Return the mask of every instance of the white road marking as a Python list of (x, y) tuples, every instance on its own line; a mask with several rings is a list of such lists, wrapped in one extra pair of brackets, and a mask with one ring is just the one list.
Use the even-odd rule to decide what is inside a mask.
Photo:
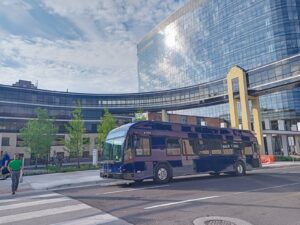
[(155, 208), (164, 207), (168, 206), (181, 204), (191, 202), (199, 201), (208, 199), (217, 198), (221, 196), (207, 196), (209, 197), (205, 197), (194, 199), (185, 200), (181, 201), (168, 203), (157, 205), (152, 206), (144, 208), (144, 209), (148, 210), (146, 209), (151, 209)]
[(9, 199), (3, 199), (1, 200), (0, 198), (0, 203), (5, 203), (18, 201), (23, 200), (29, 199), (44, 198), (53, 197), (62, 196), (62, 195), (55, 193), (50, 193), (52, 194), (48, 194), (33, 196), (20, 197)]
[(50, 225), (96, 225), (108, 223), (119, 220), (119, 219), (108, 214), (102, 214), (98, 215), (89, 217), (82, 218), (80, 219), (72, 220), (64, 222), (52, 224)]
[(47, 216), (65, 213), (70, 212), (72, 212), (86, 209), (90, 209), (91, 207), (85, 204), (76, 204), (78, 205), (73, 205), (69, 206), (61, 207), (50, 209), (35, 211), (28, 212), (24, 213), (15, 214), (7, 216), (4, 216), (0, 217), (0, 224), (2, 224), (16, 222), (31, 219)]
[(171, 185), (159, 185), (157, 186), (148, 187), (142, 188), (134, 188), (123, 190), (118, 191), (114, 191), (102, 193), (95, 194), (98, 195), (104, 195), (118, 193), (128, 192), (135, 191), (150, 189), (151, 189), (162, 187), (166, 187)]
[(286, 184), (282, 185), (272, 186), (263, 188), (259, 188), (245, 191), (241, 192), (238, 192), (225, 195), (217, 196), (212, 196), (200, 198), (194, 199), (185, 200), (181, 201), (168, 203), (157, 205), (152, 206), (144, 208), (145, 210), (150, 209), (156, 208), (163, 207), (180, 204), (197, 201), (201, 201), (202, 200), (214, 198), (227, 197), (229, 196), (243, 194), (251, 192), (262, 191), (266, 190), (279, 188), (291, 186), (300, 185), (300, 182), (298, 182), (296, 183)]
[(24, 207), (35, 206), (44, 204), (55, 203), (66, 201), (70, 201), (71, 199), (63, 197), (61, 198), (56, 198), (40, 200), (27, 202), (12, 204), (8, 205), (4, 205), (0, 206), (0, 211), (5, 210), (20, 208)]

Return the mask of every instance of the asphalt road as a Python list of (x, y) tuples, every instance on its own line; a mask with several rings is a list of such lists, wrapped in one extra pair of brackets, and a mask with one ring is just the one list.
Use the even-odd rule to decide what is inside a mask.
[(146, 182), (129, 186), (118, 186), (102, 187), (98, 186), (79, 188), (60, 191), (58, 192), (88, 205), (92, 207), (97, 208), (113, 216), (124, 220), (132, 224), (150, 224), (171, 225), (180, 224), (184, 225), (193, 224), (196, 219), (200, 217), (215, 216), (227, 217), (240, 219), (254, 225), (300, 225), (300, 166), (292, 167), (268, 169), (252, 171), (243, 177), (235, 177), (224, 175), (218, 177), (206, 176), (176, 179), (172, 183), (164, 185), (156, 185), (151, 182)]

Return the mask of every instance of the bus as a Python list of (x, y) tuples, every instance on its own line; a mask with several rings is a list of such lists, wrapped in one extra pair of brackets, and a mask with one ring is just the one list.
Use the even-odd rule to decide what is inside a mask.
[(141, 122), (130, 123), (112, 130), (108, 135), (104, 144), (100, 164), (100, 177), (125, 179), (140, 182), (146, 179), (153, 179), (155, 183), (167, 183), (177, 176), (192, 175), (203, 173), (207, 173), (213, 175), (218, 175), (221, 173), (229, 173), (237, 176), (241, 176), (245, 175), (246, 171), (255, 168), (261, 167), (260, 158), (257, 142), (254, 134), (250, 131), (226, 128), (222, 128), (153, 121), (139, 121)]

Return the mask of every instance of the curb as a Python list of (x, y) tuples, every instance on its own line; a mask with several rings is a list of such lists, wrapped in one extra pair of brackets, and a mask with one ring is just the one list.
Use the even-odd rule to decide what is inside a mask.
[(45, 189), (35, 189), (38, 190), (48, 190), (55, 191), (67, 189), (78, 188), (91, 186), (95, 185), (103, 187), (110, 186), (123, 185), (127, 185), (133, 183), (133, 181), (127, 180), (116, 180), (118, 181), (112, 180), (100, 180), (96, 181), (91, 181), (78, 183), (66, 184), (59, 185), (57, 186), (49, 187)]
[(259, 169), (270, 169), (277, 168), (281, 168), (288, 167), (286, 168), (291, 167), (300, 166), (300, 163), (296, 163), (294, 164), (280, 165), (265, 166), (263, 166)]

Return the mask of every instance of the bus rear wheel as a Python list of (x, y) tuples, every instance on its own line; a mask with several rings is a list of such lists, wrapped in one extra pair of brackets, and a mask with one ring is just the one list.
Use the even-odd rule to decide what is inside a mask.
[(165, 164), (160, 164), (155, 168), (154, 175), (154, 182), (158, 184), (167, 183), (171, 180), (171, 172), (169, 166)]
[(235, 166), (235, 175), (238, 176), (242, 176), (246, 174), (244, 163), (243, 163), (240, 161), (238, 161)]

